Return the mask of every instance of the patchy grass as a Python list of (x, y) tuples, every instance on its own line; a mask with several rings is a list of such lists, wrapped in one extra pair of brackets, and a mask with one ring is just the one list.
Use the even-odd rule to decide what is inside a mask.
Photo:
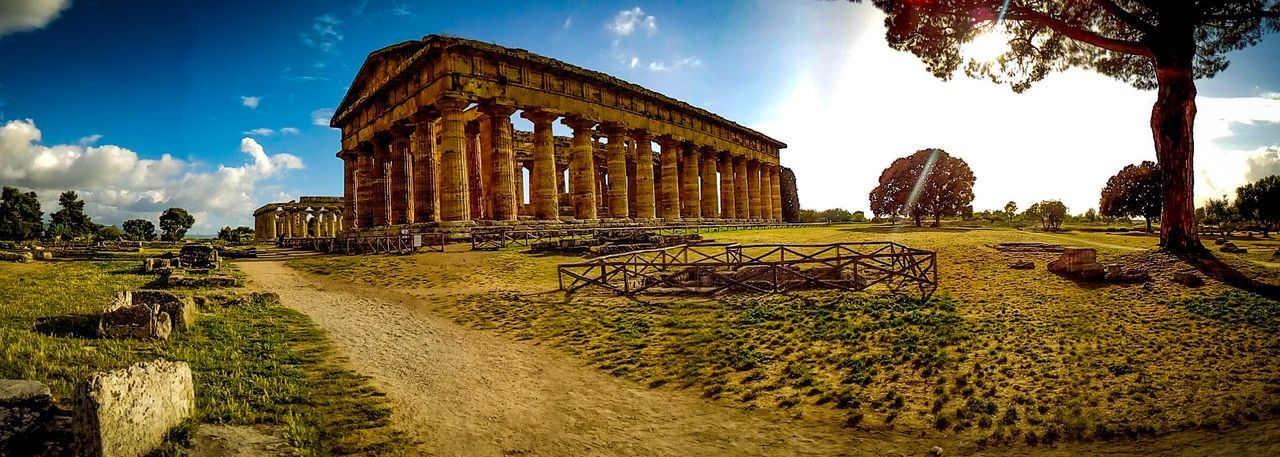
[[(255, 300), (239, 306), (210, 305), (201, 310), (196, 327), (163, 343), (101, 339), (96, 338), (97, 314), (117, 291), (141, 288), (155, 277), (135, 273), (137, 260), (120, 261), (0, 264), (0, 378), (35, 379), (49, 384), (59, 402), (68, 403), (76, 385), (92, 372), (117, 369), (156, 358), (186, 361), (191, 364), (196, 385), (197, 409), (201, 422), (237, 424), (276, 424), (285, 426), (288, 440), (304, 455), (327, 455), (377, 452), (395, 444), (396, 436), (376, 436), (391, 414), (381, 394), (369, 386), (366, 378), (341, 367), (325, 334), (301, 313)], [(220, 294), (226, 291), (179, 289), (178, 294)]]
[[(706, 235), (721, 241), (752, 243), (818, 243), (844, 241), (889, 240), (938, 252), (940, 287), (936, 300), (920, 304), (864, 294), (801, 293), (795, 296), (644, 297), (634, 300), (598, 293), (582, 293), (566, 298), (556, 290), (555, 265), (581, 259), (557, 255), (531, 256), (512, 249), (499, 252), (447, 252), (398, 257), (338, 257), (299, 259), (288, 265), (354, 283), (395, 290), (421, 298), (418, 304), (469, 325), (556, 346), (607, 372), (655, 387), (684, 389), (725, 402), (825, 419), (851, 427), (961, 436), (988, 445), (1019, 443), (1037, 445), (1058, 441), (1156, 435), (1185, 429), (1227, 427), (1280, 413), (1280, 335), (1275, 334), (1275, 306), (1213, 280), (1194, 290), (1170, 281), (1173, 273), (1191, 268), (1175, 258), (1151, 253), (1159, 238), (1142, 232), (1044, 232), (974, 227), (921, 228), (849, 224), (826, 227), (723, 232)], [(1045, 264), (1058, 255), (1002, 253), (986, 246), (1009, 241), (1034, 241), (1096, 247), (1101, 262), (1145, 266), (1154, 278), (1149, 285), (1108, 285), (1077, 283), (1045, 272)], [(1224, 261), (1266, 281), (1280, 272), (1248, 257), (1220, 254)], [(1035, 270), (1011, 270), (1007, 265), (1022, 259), (1035, 261)]]

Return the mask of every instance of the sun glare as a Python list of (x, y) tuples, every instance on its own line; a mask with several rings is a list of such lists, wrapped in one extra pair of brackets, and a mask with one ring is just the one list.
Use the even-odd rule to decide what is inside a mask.
[(1009, 37), (1005, 32), (997, 30), (983, 32), (964, 46), (965, 55), (970, 57), (979, 62), (990, 62), (994, 61), (1005, 52), (1009, 50)]

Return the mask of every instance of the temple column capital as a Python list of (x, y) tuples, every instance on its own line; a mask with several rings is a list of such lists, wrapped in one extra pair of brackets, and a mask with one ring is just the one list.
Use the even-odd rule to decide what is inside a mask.
[(445, 95), (436, 101), (434, 105), (438, 109), (443, 113), (452, 112), (460, 112), (466, 109), (470, 105), (470, 101), (465, 98), (456, 96)]
[(508, 118), (515, 112), (517, 108), (512, 100), (501, 98), (496, 98), (480, 104), (479, 110), (483, 113), (495, 117)]
[(520, 115), (524, 119), (528, 120), (536, 125), (543, 124), (545, 125), (553, 122), (561, 116), (561, 113), (556, 111), (538, 108), (531, 108), (529, 109), (523, 109)]

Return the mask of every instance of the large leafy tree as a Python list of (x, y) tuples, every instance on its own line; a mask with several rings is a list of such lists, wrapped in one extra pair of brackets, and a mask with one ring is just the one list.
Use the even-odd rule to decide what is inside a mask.
[(1206, 224), (1216, 226), (1222, 235), (1230, 235), (1235, 229), (1237, 224), (1240, 220), (1240, 215), (1236, 206), (1230, 204), (1224, 195), (1224, 199), (1209, 199), (1203, 208), (1203, 216), (1202, 221)]
[(59, 200), (60, 209), (52, 214), (49, 227), (49, 234), (67, 240), (92, 235), (97, 232), (98, 227), (84, 211), (85, 203), (75, 191), (65, 191), (60, 195)]
[[(1060, 200), (1044, 200), (1032, 206), (1038, 219), (1041, 223), (1044, 230), (1049, 231), (1055, 231), (1059, 229), (1067, 216), (1068, 209)], [(1028, 213), (1032, 212), (1032, 208), (1028, 208)]]
[[(1280, 0), (872, 0), (873, 4), (887, 14), (887, 42), (895, 49), (909, 51), (918, 56), (935, 76), (946, 80), (960, 69), (970, 76), (1009, 84), (1020, 93), (1050, 73), (1073, 67), (1086, 68), (1144, 89), (1158, 89), (1150, 123), (1165, 193), (1162, 203), (1161, 247), (1176, 253), (1197, 253), (1204, 250), (1196, 229), (1193, 200), (1193, 125), (1196, 112), (1196, 78), (1210, 78), (1227, 67), (1226, 53), (1256, 44), (1263, 34), (1280, 30)], [(1009, 49), (994, 61), (982, 62), (962, 57), (962, 46), (981, 34), (996, 32), (1007, 34)]]
[(1152, 231), (1152, 219), (1159, 217), (1161, 212), (1163, 189), (1159, 166), (1152, 161), (1145, 161), (1138, 165), (1128, 165), (1115, 175), (1110, 178), (1101, 192), (1100, 211), (1103, 216), (1112, 217), (1141, 217), (1145, 219), (1147, 233)]
[(942, 217), (959, 215), (970, 206), (974, 197), (972, 188), (976, 179), (966, 162), (939, 149), (925, 149), (896, 160), (882, 172), (879, 184), (870, 194), (871, 210), (878, 215), (895, 217), (901, 215), (909, 215), (919, 227), (924, 217), (931, 217), (937, 226)]
[(159, 218), (160, 226), (162, 233), (161, 239), (167, 241), (179, 241), (183, 239), (186, 233), (194, 223), (194, 218), (184, 209), (175, 207), (167, 209), (163, 212)]
[(1264, 237), (1268, 237), (1270, 232), (1275, 225), (1280, 224), (1280, 176), (1272, 175), (1238, 188), (1237, 193), (1236, 207), (1242, 219), (1254, 222), (1260, 229)]
[(16, 188), (5, 186), (0, 193), (0, 240), (22, 241), (40, 237), (44, 229), (42, 218), (43, 213), (35, 192), (22, 193)]
[(156, 226), (148, 220), (142, 219), (131, 219), (123, 222), (122, 227), (127, 236), (132, 240), (139, 241), (150, 241), (156, 239)]

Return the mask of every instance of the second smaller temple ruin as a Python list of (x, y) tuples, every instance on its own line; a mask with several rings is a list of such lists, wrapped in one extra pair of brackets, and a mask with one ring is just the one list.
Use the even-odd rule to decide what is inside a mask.
[(344, 201), (343, 197), (303, 196), (296, 201), (266, 204), (254, 211), (256, 240), (267, 241), (284, 238), (334, 237), (344, 229), (343, 224)]

